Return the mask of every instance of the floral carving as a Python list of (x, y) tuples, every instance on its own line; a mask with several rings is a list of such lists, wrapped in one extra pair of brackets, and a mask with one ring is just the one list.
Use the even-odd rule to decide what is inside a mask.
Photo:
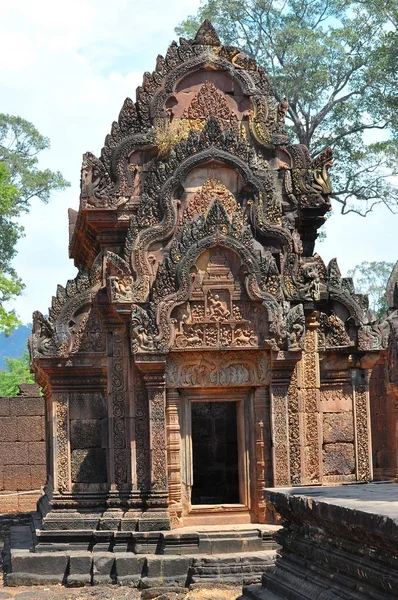
[(216, 117), (218, 120), (222, 129), (232, 129), (237, 132), (238, 130), (238, 119), (235, 113), (230, 109), (225, 95), (217, 89), (215, 85), (210, 81), (206, 81), (200, 88), (188, 107), (183, 114), (183, 119), (189, 119), (191, 126), (196, 129), (202, 129), (206, 121), (210, 117)]

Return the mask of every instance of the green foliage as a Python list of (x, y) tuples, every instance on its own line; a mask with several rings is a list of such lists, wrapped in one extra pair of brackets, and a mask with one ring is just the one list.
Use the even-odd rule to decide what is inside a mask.
[(35, 196), (47, 204), (51, 193), (56, 190), (61, 190), (69, 186), (60, 173), (38, 169), (38, 153), (49, 148), (49, 140), (41, 135), (33, 125), (21, 118), (0, 113), (0, 330), (7, 334), (20, 323), (15, 311), (5, 309), (4, 303), (10, 301), (22, 292), (24, 285), (12, 266), (12, 261), (17, 252), (16, 248), (18, 240), (24, 235), (23, 227), (16, 221), (22, 212), (29, 212), (31, 201)]
[(398, 55), (398, 40), (397, 29), (398, 15), (397, 0), (241, 0), (204, 0), (195, 16), (188, 17), (175, 31), (191, 38), (205, 18), (213, 22), (224, 44), (240, 46), (263, 65), (269, 75), (278, 99), (288, 96), (289, 102), (287, 122), (294, 141), (307, 145), (314, 156), (329, 146), (333, 148), (337, 165), (333, 171), (333, 198), (339, 204), (343, 214), (353, 211), (365, 216), (378, 204), (384, 204), (393, 212), (398, 211), (398, 191), (391, 178), (398, 175), (398, 128), (396, 82), (396, 67)]
[(29, 362), (29, 356), (26, 351), (23, 356), (19, 358), (6, 358), (5, 361), (8, 369), (0, 370), (0, 396), (16, 396), (19, 391), (18, 385), (22, 383), (34, 383), (33, 375), (30, 373)]
[(22, 211), (29, 211), (30, 201), (34, 196), (47, 203), (53, 191), (64, 189), (70, 185), (63, 177), (60, 172), (53, 172), (48, 169), (42, 170), (38, 169), (38, 154), (50, 147), (49, 139), (40, 134), (33, 124), (19, 117), (0, 113), (0, 162), (4, 162), (9, 170), (11, 183), (15, 185), (18, 191), (14, 204), (18, 210), (18, 215)]
[(352, 277), (354, 280), (356, 292), (368, 294), (370, 307), (376, 314), (380, 318), (386, 314), (387, 310), (386, 288), (389, 277), (394, 266), (394, 263), (383, 261), (374, 261), (370, 262), (364, 261), (348, 272), (348, 276)]

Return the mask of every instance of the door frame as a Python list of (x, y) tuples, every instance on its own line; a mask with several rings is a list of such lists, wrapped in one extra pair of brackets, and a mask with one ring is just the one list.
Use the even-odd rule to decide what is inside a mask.
[[(183, 502), (183, 515), (196, 510), (212, 512), (221, 506), (235, 510), (252, 510), (252, 499), (251, 488), (252, 476), (251, 472), (255, 466), (252, 456), (249, 426), (252, 421), (251, 417), (253, 401), (253, 394), (251, 388), (226, 388), (220, 389), (204, 388), (180, 389), (179, 416), (181, 440), (181, 481), (185, 502)], [(193, 482), (192, 417), (192, 403), (203, 402), (229, 402), (236, 402), (237, 414), (238, 475), (239, 479), (239, 496), (240, 502), (236, 504), (206, 505), (191, 505), (191, 493)]]

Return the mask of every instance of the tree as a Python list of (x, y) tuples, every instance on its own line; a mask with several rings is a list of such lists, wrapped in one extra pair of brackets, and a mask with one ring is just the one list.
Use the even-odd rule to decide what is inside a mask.
[(19, 391), (18, 385), (22, 383), (34, 383), (33, 375), (30, 373), (29, 360), (29, 356), (26, 351), (23, 356), (19, 358), (6, 358), (5, 361), (8, 369), (0, 370), (0, 396), (16, 396)]
[(8, 310), (4, 307), (4, 303), (10, 301), (22, 292), (24, 285), (12, 266), (12, 261), (17, 252), (16, 248), (18, 240), (25, 234), (23, 228), (17, 221), (22, 212), (29, 212), (31, 201), (35, 196), (47, 204), (52, 191), (65, 189), (69, 184), (59, 172), (53, 172), (48, 169), (42, 170), (38, 169), (38, 155), (41, 151), (49, 148), (49, 140), (41, 135), (33, 125), (22, 118), (8, 115), (0, 114), (0, 330), (8, 333), (19, 324), (19, 320), (14, 310)]
[(370, 262), (364, 261), (348, 272), (348, 276), (354, 278), (355, 290), (359, 293), (368, 294), (369, 298), (369, 305), (373, 312), (380, 318), (386, 314), (387, 310), (387, 305), (386, 290), (387, 282), (394, 266), (394, 263), (382, 261), (376, 261)]
[(397, 0), (205, 0), (195, 16), (188, 17), (175, 31), (191, 38), (205, 18), (212, 21), (225, 45), (238, 45), (263, 65), (268, 73), (279, 101), (285, 96), (289, 99), (287, 122), (294, 141), (307, 145), (314, 157), (328, 146), (333, 148), (337, 166), (333, 171), (333, 197), (343, 213), (355, 212), (365, 217), (377, 204), (384, 204), (393, 212), (398, 211), (398, 190), (393, 184), (393, 177), (398, 175), (398, 120), (396, 110), (398, 102), (395, 88), (398, 40), (397, 29)]

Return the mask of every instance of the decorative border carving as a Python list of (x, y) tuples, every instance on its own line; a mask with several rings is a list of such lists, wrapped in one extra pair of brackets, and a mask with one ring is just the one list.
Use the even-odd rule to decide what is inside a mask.
[(67, 394), (56, 394), (55, 398), (56, 406), (56, 457), (57, 479), (57, 488), (59, 492), (70, 492), (70, 467), (69, 444), (69, 403)]
[(166, 374), (166, 385), (173, 388), (196, 387), (253, 386), (268, 385), (270, 380), (269, 357), (268, 353), (244, 351), (239, 352), (229, 351), (225, 353), (204, 352), (200, 353), (188, 352), (170, 355), (167, 361)]

